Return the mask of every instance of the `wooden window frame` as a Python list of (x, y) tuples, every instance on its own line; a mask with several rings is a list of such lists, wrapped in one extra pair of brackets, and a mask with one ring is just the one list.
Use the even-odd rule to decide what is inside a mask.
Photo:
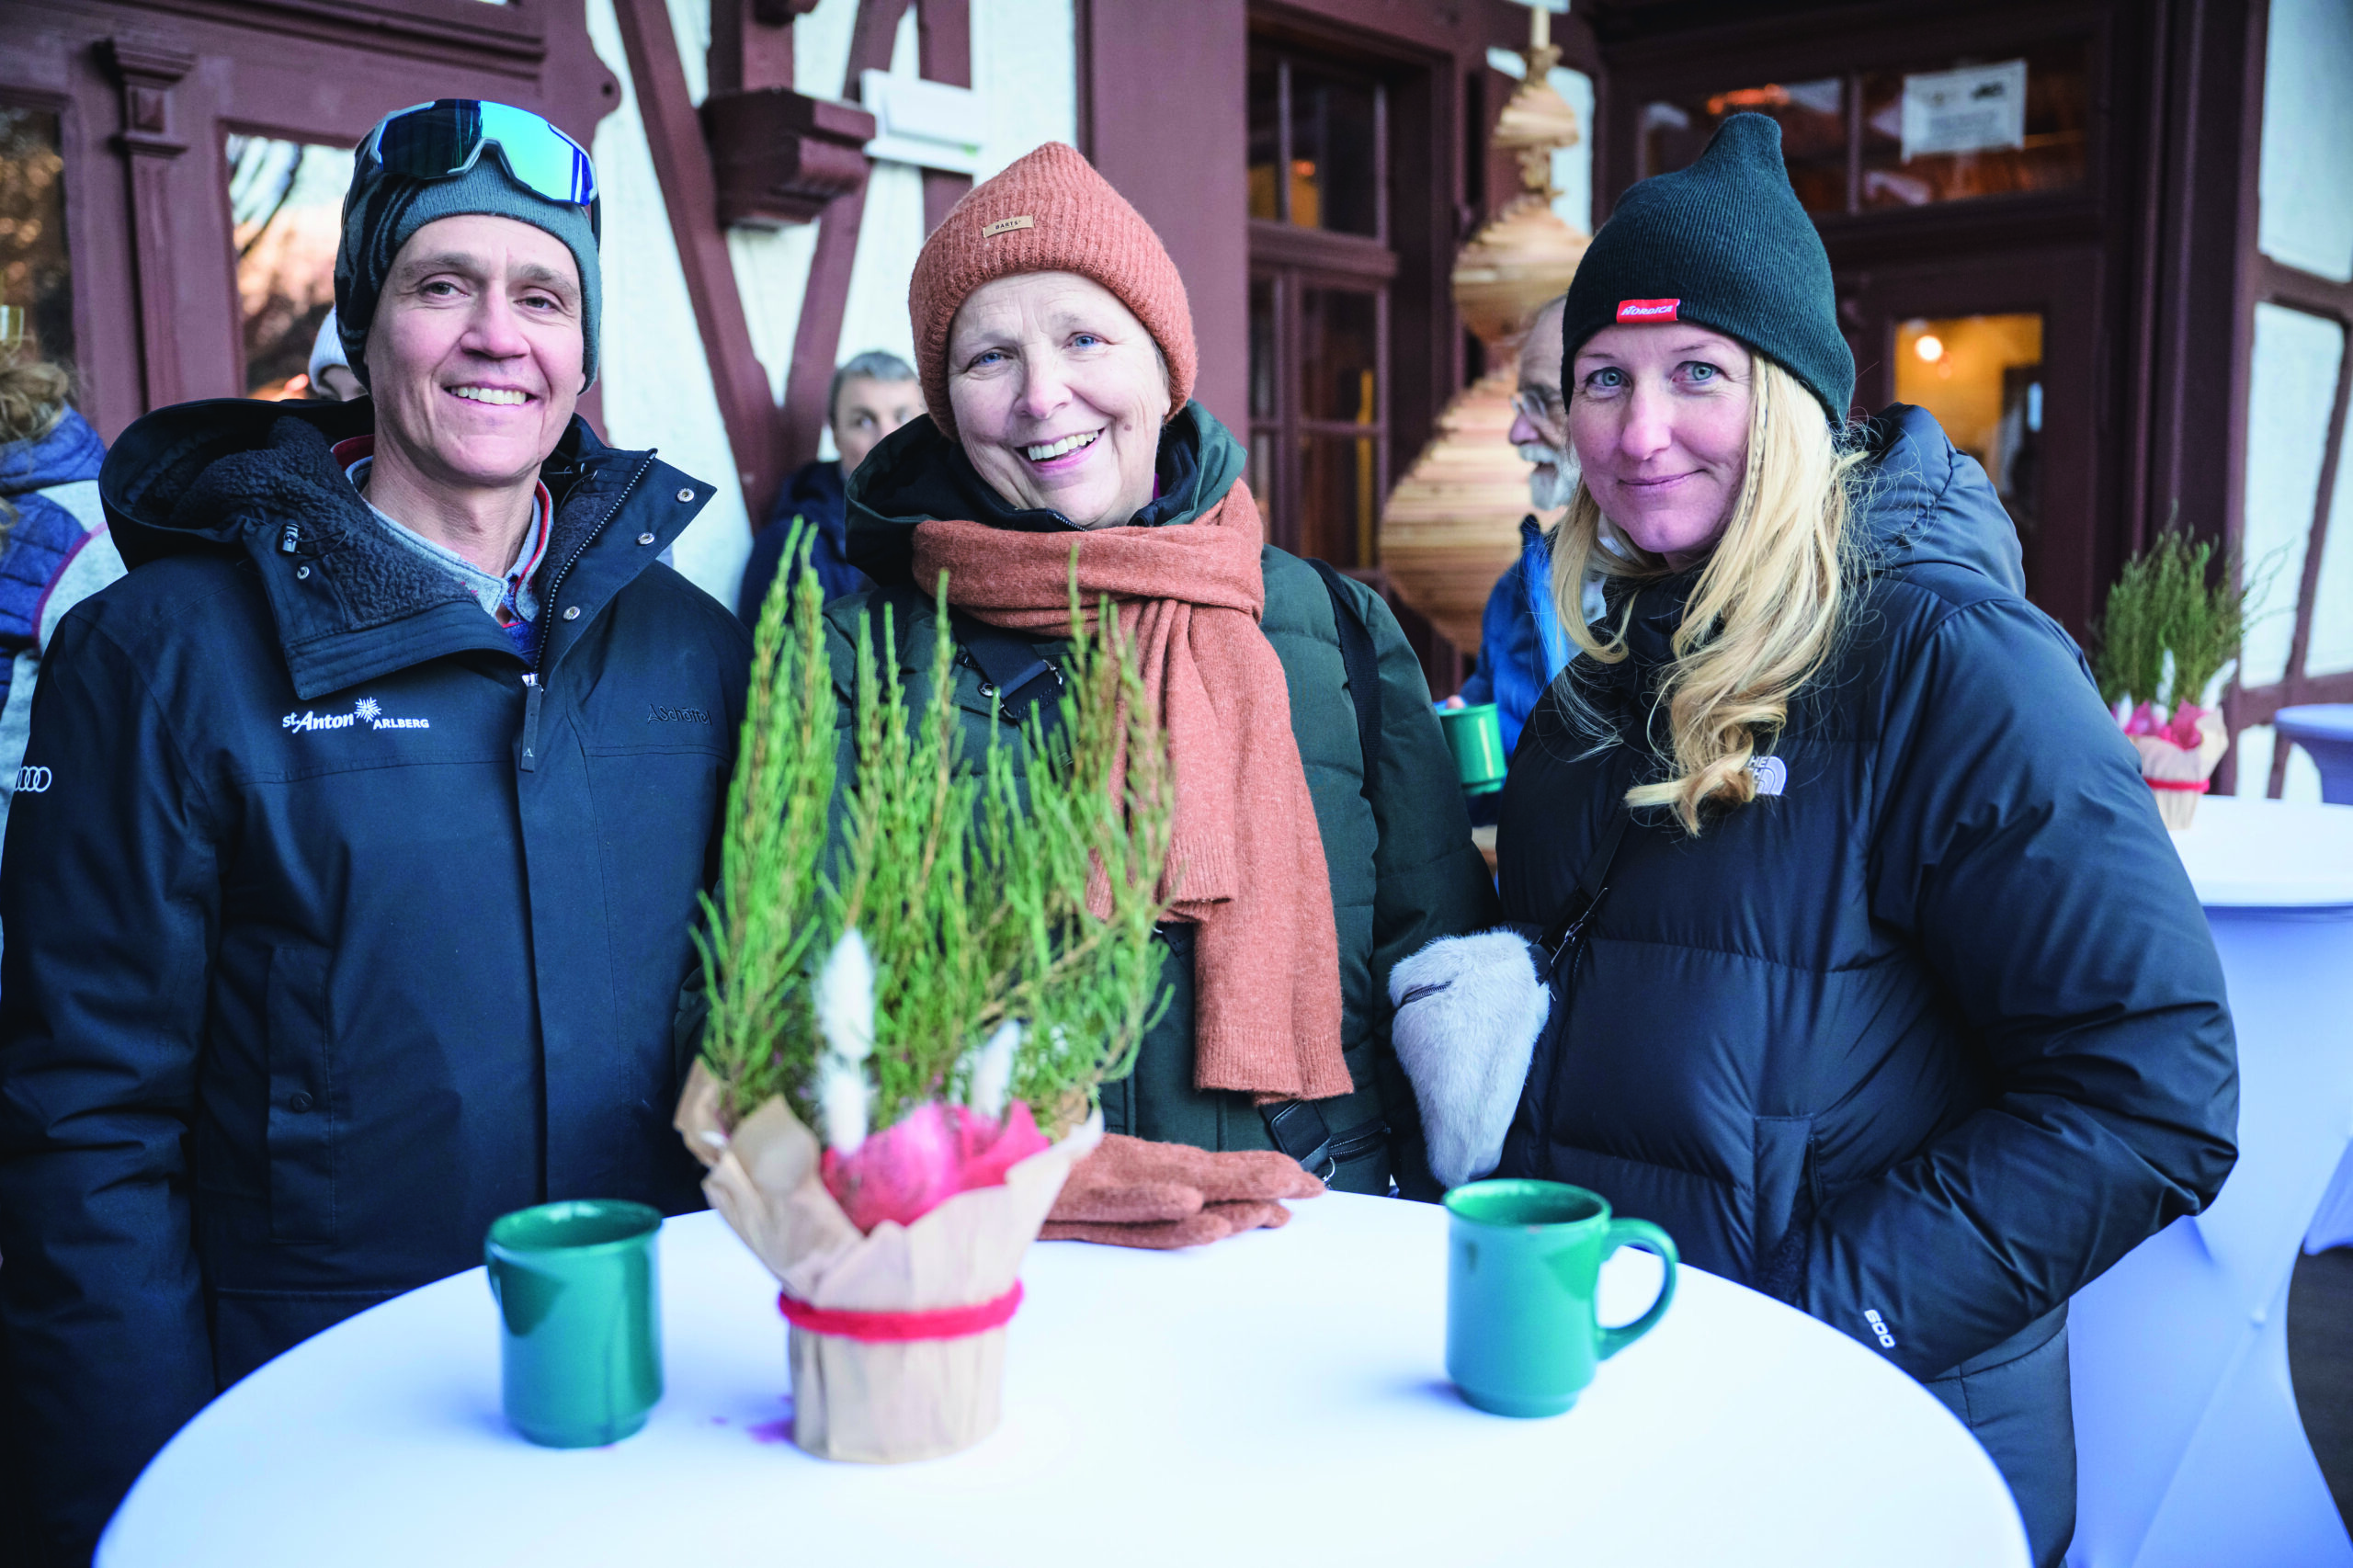
[[(1325, 58), (1301, 45), (1254, 35), (1249, 44), (1254, 60), (1269, 57), (1277, 74), (1276, 219), (1246, 218), (1250, 282), (1270, 284), (1274, 352), (1273, 408), (1264, 416), (1252, 407), (1247, 439), (1266, 454), (1267, 507), (1271, 542), (1294, 553), (1307, 553), (1302, 439), (1321, 436), (1373, 441), (1370, 485), (1376, 513), (1392, 478), (1392, 286), (1401, 268), (1392, 241), (1391, 85), (1381, 74), (1348, 61)], [(1291, 222), (1292, 112), (1291, 85), (1293, 63), (1361, 81), (1373, 91), (1373, 235), (1303, 228)], [(1307, 418), (1300, 410), (1304, 358), (1300, 293), (1310, 287), (1364, 292), (1374, 298), (1374, 410), (1370, 424)], [(1333, 564), (1364, 569), (1377, 563), (1378, 518), (1359, 523), (1349, 559)]]

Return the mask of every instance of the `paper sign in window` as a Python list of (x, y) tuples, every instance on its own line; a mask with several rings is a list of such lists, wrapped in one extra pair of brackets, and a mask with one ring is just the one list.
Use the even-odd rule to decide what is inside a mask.
[(2020, 148), (2024, 146), (2028, 62), (2021, 59), (1993, 64), (1904, 76), (1900, 133), (1904, 162), (1922, 156)]

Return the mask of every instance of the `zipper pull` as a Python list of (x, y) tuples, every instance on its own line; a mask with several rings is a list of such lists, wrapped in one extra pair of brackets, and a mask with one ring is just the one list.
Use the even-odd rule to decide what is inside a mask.
[(527, 673), (521, 677), (526, 692), (526, 709), (519, 768), (523, 771), (536, 771), (536, 743), (544, 690), (536, 673)]

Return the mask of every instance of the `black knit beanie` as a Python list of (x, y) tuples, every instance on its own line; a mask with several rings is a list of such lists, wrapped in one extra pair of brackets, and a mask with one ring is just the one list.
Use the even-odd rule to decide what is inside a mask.
[(1732, 336), (1786, 369), (1817, 396), (1836, 426), (1845, 424), (1856, 381), (1853, 357), (1837, 324), (1835, 291), (1825, 249), (1787, 177), (1778, 122), (1764, 115), (1742, 112), (1724, 120), (1697, 163), (1638, 183), (1627, 190), (1596, 236), (1574, 276), (1564, 309), (1563, 386), (1572, 387), (1571, 367), (1577, 352), (1595, 334), (1615, 324), (1675, 321), (1695, 324)]

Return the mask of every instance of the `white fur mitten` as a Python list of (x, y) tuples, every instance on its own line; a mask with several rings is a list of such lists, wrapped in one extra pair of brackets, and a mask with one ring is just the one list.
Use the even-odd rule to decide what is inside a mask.
[(1392, 1030), (1393, 1045), (1416, 1093), (1432, 1174), (1449, 1188), (1495, 1169), (1550, 1006), (1550, 991), (1539, 975), (1532, 947), (1509, 928), (1436, 940), (1396, 965), (1389, 980), (1390, 998), (1397, 1009)]

